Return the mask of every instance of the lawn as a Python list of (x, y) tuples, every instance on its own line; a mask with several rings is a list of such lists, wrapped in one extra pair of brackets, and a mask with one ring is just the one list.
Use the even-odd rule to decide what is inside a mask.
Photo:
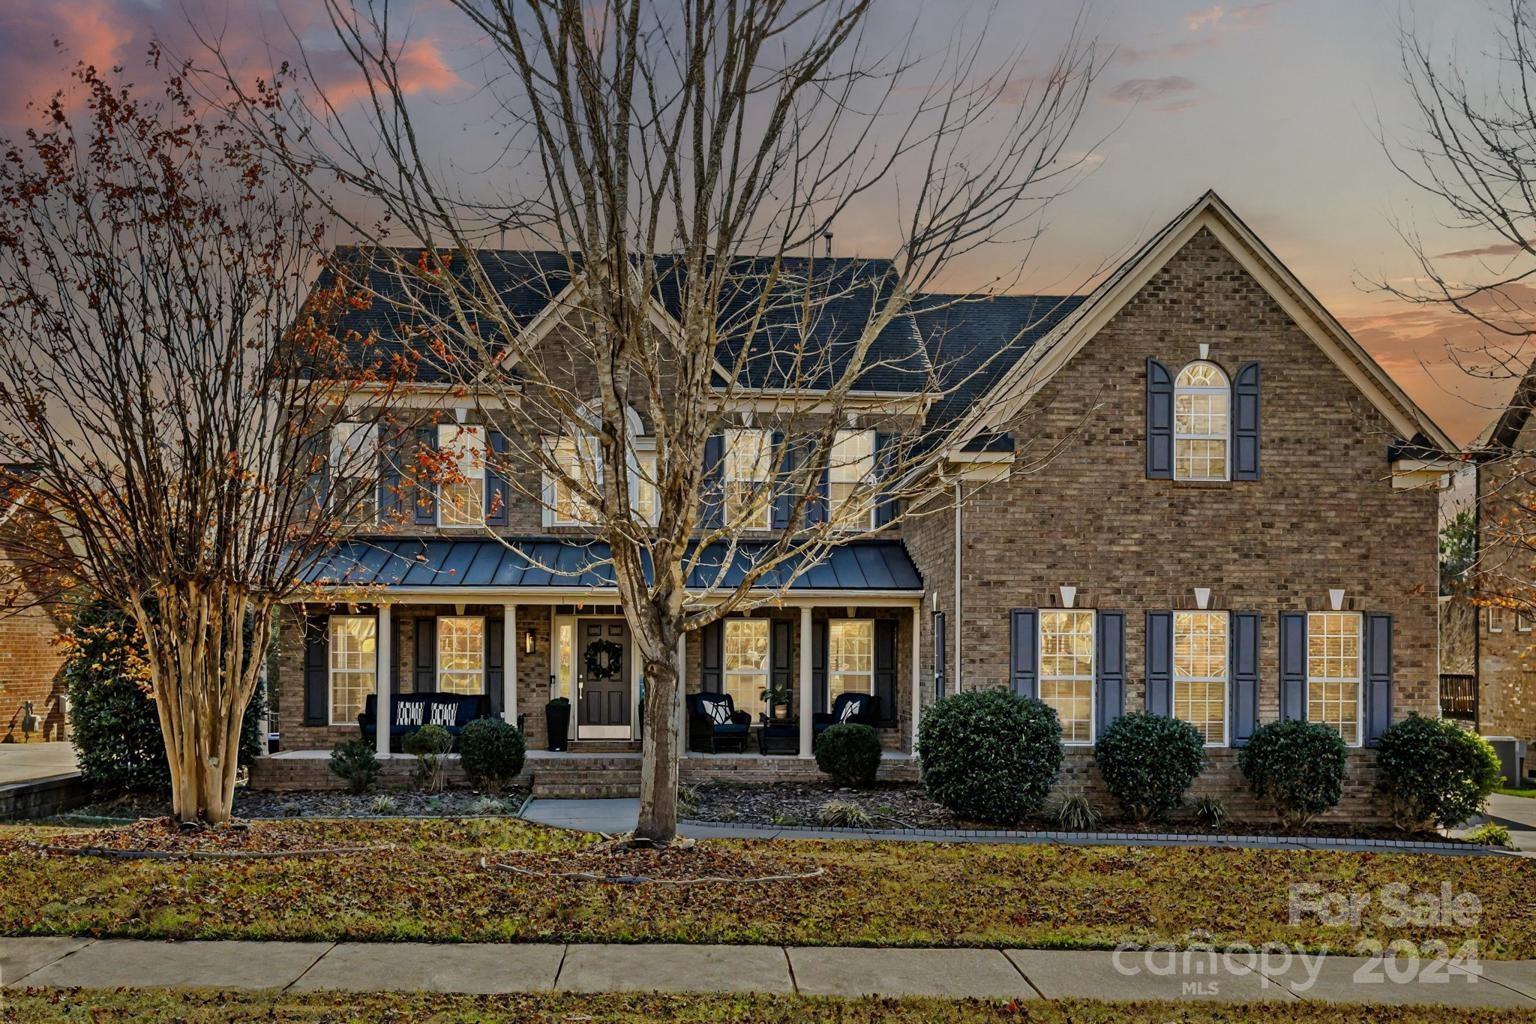
[(1509, 788), (1502, 787), (1495, 789), (1496, 793), (1509, 796), (1528, 798), (1536, 798), (1536, 787), (1514, 788)]
[[(1144, 1002), (1119, 1004), (1093, 1001), (998, 1003), (920, 999), (810, 999), (781, 996), (531, 995), (481, 997), (432, 995), (167, 992), (154, 990), (64, 991), (55, 993), (7, 995), (0, 1003), (0, 1020), (26, 1024), (137, 1022), (203, 1024), (304, 1024), (391, 1021), (438, 1024), (483, 1024), (487, 1021), (550, 1024), (662, 1024), (1018, 1024), (1235, 1024), (1260, 1020), (1277, 1024), (1358, 1024), (1363, 1009), (1308, 1003), (1237, 1005)], [(1530, 1019), (1524, 1010), (1373, 1007), (1368, 1011), (1372, 1024), (1512, 1024)]]
[[(134, 845), (135, 833), (13, 829), (0, 833), (0, 892), (28, 895), (0, 902), (0, 933), (187, 938), (473, 941), (637, 941), (855, 945), (1109, 948), (1120, 942), (1281, 942), (1350, 953), (1362, 939), (1460, 942), (1480, 938), (1483, 958), (1536, 958), (1536, 915), (1529, 910), (1536, 863), (1509, 857), (1138, 847), (1071, 847), (906, 843), (713, 841), (691, 851), (615, 856), (593, 850), (594, 838), (503, 819), (381, 821), (272, 821), (230, 835), (232, 845), (266, 849), (365, 848), (362, 852), (306, 858), (175, 861), (106, 859), (47, 854), (42, 844)], [(1370, 904), (1357, 926), (1288, 921), (1291, 884), (1315, 883), (1328, 893), (1379, 895), (1382, 885), (1401, 882), (1412, 894), (1472, 893), (1482, 907), (1475, 922), (1386, 926)], [(676, 878), (707, 875), (721, 880), (699, 884), (608, 884), (561, 876), (566, 871)], [(749, 880), (764, 875), (806, 876), (766, 884)]]

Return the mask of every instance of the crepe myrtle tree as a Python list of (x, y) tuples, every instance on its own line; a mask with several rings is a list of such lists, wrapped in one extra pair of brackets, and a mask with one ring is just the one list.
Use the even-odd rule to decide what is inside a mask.
[[(685, 0), (681, 3), (465, 0), (450, 3), (482, 48), (475, 61), (509, 141), (493, 167), (458, 171), (424, 140), (401, 61), (403, 35), (387, 5), (328, 0), (331, 22), (368, 99), (353, 109), (325, 100), (325, 68), (291, 63), (312, 103), (273, 105), (254, 92), (233, 112), (275, 160), (312, 162), (365, 198), (387, 236), (356, 216), (348, 224), (366, 243), (369, 270), (356, 283), (418, 332), (417, 345), (459, 388), (489, 409), (507, 443), (486, 457), (512, 500), (532, 503), (599, 538), (646, 677), (639, 839), (666, 843), (676, 834), (678, 655), (683, 637), (727, 615), (781, 602), (792, 581), (842, 542), (892, 530), (904, 517), (941, 514), (953, 494), (952, 449), (985, 427), (982, 416), (937, 416), (936, 408), (1010, 355), (967, 351), (957, 340), (925, 351), (912, 316), (915, 301), (937, 323), (1015, 282), (1048, 203), (1075, 182), (1088, 149), (1068, 148), (1102, 59), (1078, 33), (1042, 61), (1021, 50), (988, 61), (985, 23), (964, 26), (933, 54), (918, 54), (915, 28), (896, 49), (872, 53), (865, 36), (882, 12), (872, 0)], [(882, 260), (831, 259), (833, 232), (876, 223), (889, 242)], [(962, 257), (991, 268), (984, 288), (963, 295), (913, 300)], [(240, 87), (214, 43), (207, 65), (216, 90)], [(508, 234), (541, 256), (499, 255), (482, 247)], [(839, 432), (852, 424), (881, 431), (879, 451)], [(449, 455), (438, 467), (448, 480), (475, 467)], [(1024, 446), (1013, 472), (1049, 455)], [(524, 299), (532, 292), (545, 312), (530, 317)]]
[(1536, 619), (1536, 452), (1530, 429), (1517, 429), (1536, 405), (1536, 352), (1530, 344), (1536, 330), (1531, 281), (1536, 265), (1536, 10), (1527, 0), (1507, 0), (1495, 6), (1490, 39), (1482, 46), (1446, 55), (1428, 38), (1403, 30), (1400, 49), (1404, 81), (1416, 115), (1403, 132), (1380, 134), (1386, 151), (1400, 173), (1430, 200), (1437, 220), (1467, 237), (1453, 250), (1429, 243), (1409, 224), (1398, 229), (1420, 266), (1411, 284), (1381, 282), (1380, 289), (1410, 303), (1446, 311), (1479, 340), (1446, 348), (1453, 369), (1487, 391), (1489, 381), (1509, 382), (1513, 395), (1485, 443), (1477, 445), (1479, 513), (1461, 512), (1442, 533), (1442, 589), (1466, 590), (1477, 604)]
[[(221, 823), (230, 816), (242, 716), (256, 688), (277, 605), (293, 590), (296, 564), (346, 531), (346, 521), (319, 504), (310, 477), (340, 408), (375, 409), (389, 397), (403, 367), (386, 360), (361, 360), (328, 330), (337, 314), (367, 299), (340, 286), (310, 290), (327, 243), (327, 217), (289, 167), (261, 160), (243, 133), (187, 93), (183, 74), (152, 49), (139, 73), (154, 84), (137, 88), (122, 71), (79, 65), (23, 138), (6, 143), (0, 167), (0, 454), (12, 486), (28, 489), (36, 526), (9, 535), (33, 573), (58, 581), (34, 600), (59, 600), (83, 588), (126, 610), (142, 634), (168, 764), (175, 817)], [(358, 498), (343, 489), (329, 496), (342, 506)]]

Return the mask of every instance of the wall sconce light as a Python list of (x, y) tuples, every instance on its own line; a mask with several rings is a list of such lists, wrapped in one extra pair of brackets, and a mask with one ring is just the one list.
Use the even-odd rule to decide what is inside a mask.
[(524, 631), (524, 642), (523, 646), (525, 654), (532, 654), (534, 647), (534, 632), (531, 628)]

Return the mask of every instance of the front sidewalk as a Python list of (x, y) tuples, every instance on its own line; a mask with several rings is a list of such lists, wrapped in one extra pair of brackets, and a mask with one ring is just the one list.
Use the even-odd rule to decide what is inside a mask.
[(462, 944), (192, 941), (178, 943), (70, 938), (0, 938), (0, 983), (15, 989), (146, 987), (436, 992), (474, 994), (533, 992), (757, 992), (814, 996), (927, 996), (943, 998), (1275, 1001), (1310, 1000), (1382, 1005), (1492, 1006), (1536, 1009), (1536, 961), (1488, 961), (1469, 969), (1427, 964), (1409, 980), (1394, 966), (1346, 956), (1310, 957), (1273, 953), (1264, 959), (1233, 955), (994, 949), (920, 949), (640, 944)]

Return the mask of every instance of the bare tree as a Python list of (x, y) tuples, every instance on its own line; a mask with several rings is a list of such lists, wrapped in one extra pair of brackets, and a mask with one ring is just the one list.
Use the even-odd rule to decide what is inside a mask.
[[(1101, 61), (1092, 43), (1074, 36), (1040, 62), (1022, 48), (989, 65), (984, 23), (921, 55), (910, 34), (898, 48), (873, 54), (865, 40), (880, 10), (871, 0), (693, 0), (659, 5), (637, 0), (454, 0), (452, 6), (485, 40), (486, 87), (508, 140), (495, 166), (456, 172), (426, 143), (398, 63), (404, 35), (387, 3), (327, 2), (336, 35), (368, 88), (360, 109), (326, 101), (319, 69), (296, 62), (312, 105), (271, 105), (254, 92), (236, 113), (276, 157), (315, 163), (370, 200), (390, 234), (354, 215), (349, 226), (371, 245), (367, 290), (412, 325), (441, 370), (495, 411), (509, 445), (488, 457), (513, 499), (534, 502), (606, 543), (592, 558), (610, 568), (647, 679), (639, 837), (663, 843), (675, 835), (679, 641), (722, 616), (781, 600), (790, 584), (841, 542), (894, 529), (903, 518), (943, 512), (952, 480), (948, 455), (977, 429), (975, 420), (936, 408), (1016, 353), (925, 345), (914, 322), (915, 301), (932, 317), (1013, 285), (1050, 202), (1077, 179), (1084, 155), (1068, 148)], [(915, 300), (959, 260), (1000, 250), (1013, 253), (980, 291)], [(833, 232), (861, 228), (874, 209), (894, 242), (881, 259), (832, 259)], [(878, 453), (838, 440), (852, 420), (890, 438)], [(482, 246), (507, 234), (544, 254), (501, 255)], [(531, 318), (516, 299), (532, 291), (550, 311)], [(217, 62), (218, 88), (239, 87), (238, 70)]]
[(289, 169), (261, 160), (244, 134), (191, 99), (180, 68), (163, 69), (153, 50), (144, 72), (165, 82), (159, 91), (136, 90), (123, 75), (80, 65), (23, 140), (6, 144), (0, 177), (0, 459), (27, 468), (19, 477), (45, 520), (23, 538), (27, 560), (60, 582), (44, 598), (82, 587), (121, 605), (141, 630), (171, 774), (173, 811), (179, 820), (225, 821), (230, 813), (242, 716), (258, 682), (276, 605), (291, 590), (302, 561), (346, 531), (318, 502), (313, 473), (328, 453), (321, 431), (342, 407), (375, 408), (387, 400), (401, 369), (389, 360), (363, 360), (328, 331), (333, 318), (364, 298), (343, 287), (309, 289), (327, 245), (326, 217)]
[(1478, 345), (1447, 348), (1454, 368), (1472, 380), (1516, 382), (1510, 403), (1494, 423), (1479, 450), (1482, 513), (1475, 552), (1464, 552), (1460, 577), (1470, 584), (1477, 602), (1536, 618), (1536, 444), (1530, 431), (1520, 429), (1536, 403), (1536, 372), (1529, 343), (1536, 327), (1536, 149), (1536, 15), (1528, 0), (1506, 0), (1496, 23), (1492, 50), (1474, 66), (1438, 54), (1428, 41), (1405, 29), (1401, 42), (1403, 73), (1418, 117), (1411, 136), (1388, 144), (1387, 153), (1404, 176), (1431, 198), (1443, 224), (1469, 235), (1468, 243), (1448, 253), (1428, 245), (1411, 226), (1399, 230), (1420, 264), (1420, 278), (1411, 285), (1381, 284), (1381, 289), (1411, 303), (1447, 309), (1470, 324), (1482, 340)]

